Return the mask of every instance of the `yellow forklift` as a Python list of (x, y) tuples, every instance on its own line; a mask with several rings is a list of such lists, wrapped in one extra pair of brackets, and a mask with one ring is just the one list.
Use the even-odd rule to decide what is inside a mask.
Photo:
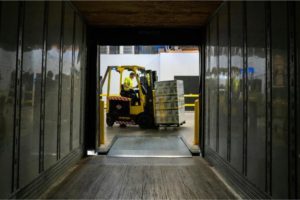
[[(106, 122), (108, 126), (112, 127), (114, 123), (118, 123), (122, 125), (131, 124), (136, 124), (145, 129), (152, 128), (156, 128), (154, 114), (154, 103), (153, 94), (154, 84), (157, 79), (156, 71), (147, 70), (143, 67), (134, 65), (127, 65), (123, 66), (108, 66), (105, 74), (101, 81), (100, 86), (102, 92), (104, 84), (107, 78), (107, 87), (106, 102), (107, 102), (106, 109)], [(134, 73), (137, 85), (134, 90), (136, 97), (135, 101), (127, 95), (123, 85), (123, 78), (125, 73)], [(112, 75), (113, 71), (117, 72), (120, 76), (119, 81), (119, 94), (110, 94)]]

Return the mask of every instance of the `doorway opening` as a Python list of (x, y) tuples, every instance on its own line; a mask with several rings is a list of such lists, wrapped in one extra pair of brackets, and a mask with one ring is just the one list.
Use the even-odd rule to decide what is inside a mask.
[[(200, 74), (200, 54), (198, 46), (192, 45), (187, 46), (149, 45), (144, 45), (111, 46), (108, 45), (104, 46), (98, 46), (98, 64), (100, 80), (99, 94), (100, 102), (100, 125), (98, 139), (98, 152), (114, 156), (133, 157), (188, 157), (184, 149), (185, 147), (192, 154), (199, 155), (200, 151), (199, 144), (199, 127), (199, 118), (195, 116), (195, 110), (198, 116), (199, 106), (196, 100), (199, 98)], [(125, 90), (126, 82), (131, 76), (132, 80), (132, 93)], [(150, 112), (150, 117), (140, 119), (141, 113)]]

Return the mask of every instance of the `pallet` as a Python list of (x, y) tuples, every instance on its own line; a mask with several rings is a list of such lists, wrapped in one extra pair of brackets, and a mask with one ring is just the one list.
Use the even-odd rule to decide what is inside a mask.
[(179, 127), (187, 122), (185, 121), (184, 121), (180, 123), (157, 123), (158, 126), (163, 126), (167, 127), (174, 126)]

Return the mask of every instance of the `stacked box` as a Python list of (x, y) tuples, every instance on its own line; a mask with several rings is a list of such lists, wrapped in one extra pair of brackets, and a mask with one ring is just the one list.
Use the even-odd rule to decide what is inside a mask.
[(181, 109), (167, 110), (156, 110), (156, 123), (159, 124), (180, 124), (184, 122), (184, 115), (185, 109), (183, 108), (179, 108)]
[(166, 110), (173, 109), (177, 109), (184, 108), (184, 102), (162, 102), (160, 103), (156, 103), (156, 109), (159, 110), (163, 110), (168, 109)]
[(181, 80), (174, 80), (172, 81), (164, 81), (156, 82), (155, 85), (155, 111), (156, 109), (155, 115), (156, 123), (159, 124), (180, 124), (184, 122), (184, 111), (185, 113), (184, 104), (185, 104), (184, 99), (184, 92), (183, 81)]
[(156, 102), (175, 102), (177, 101), (185, 103), (184, 102), (184, 96), (177, 97), (179, 96), (175, 95), (170, 96), (172, 95), (163, 96), (159, 95), (161, 96), (156, 96), (155, 98)]

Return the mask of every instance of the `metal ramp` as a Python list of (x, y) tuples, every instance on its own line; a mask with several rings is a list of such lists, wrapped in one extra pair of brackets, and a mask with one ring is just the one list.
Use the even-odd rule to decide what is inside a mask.
[(108, 156), (115, 157), (175, 157), (192, 157), (192, 155), (187, 147), (181, 138), (177, 136), (122, 136), (117, 138), (108, 153)]

